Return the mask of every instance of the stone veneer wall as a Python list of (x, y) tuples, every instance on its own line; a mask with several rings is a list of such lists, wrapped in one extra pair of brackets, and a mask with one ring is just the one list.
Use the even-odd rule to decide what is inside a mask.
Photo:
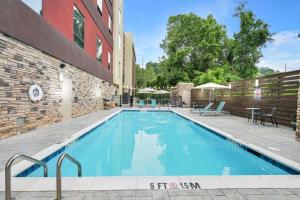
[[(72, 78), (72, 83), (73, 97), (78, 97), (79, 100), (76, 104), (73, 100), (72, 109), (72, 117), (83, 115), (101, 109), (103, 105), (102, 98), (111, 98), (115, 91), (115, 86), (81, 70), (73, 66), (67, 64), (64, 69), (59, 68), (62, 61), (46, 54), (38, 50), (7, 36), (0, 33), (0, 138), (9, 136), (25, 132), (54, 123), (62, 121), (62, 115), (60, 112), (62, 101), (62, 88), (61, 75)], [(44, 93), (43, 99), (38, 103), (31, 102), (28, 96), (28, 90), (32, 84), (36, 84), (40, 85)], [(102, 91), (103, 95), (99, 94), (99, 91)]]
[(171, 97), (177, 97), (181, 96), (182, 97), (182, 101), (188, 106), (191, 106), (191, 91), (193, 87), (194, 89), (194, 83), (178, 83), (175, 87), (171, 89)]
[(300, 137), (300, 81), (299, 79), (299, 83), (298, 96), (298, 100), (297, 115), (297, 123), (296, 136), (299, 137)]

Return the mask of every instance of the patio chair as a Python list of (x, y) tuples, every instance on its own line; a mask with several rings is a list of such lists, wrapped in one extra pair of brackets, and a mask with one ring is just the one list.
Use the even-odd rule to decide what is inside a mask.
[(157, 104), (156, 99), (151, 99), (151, 107), (154, 108), (158, 105)]
[(105, 99), (103, 99), (103, 105), (104, 107), (103, 108), (107, 110), (111, 109), (112, 105), (110, 101), (111, 100)]
[(198, 113), (202, 111), (209, 111), (211, 108), (213, 104), (214, 103), (210, 103), (204, 107), (200, 105), (196, 105), (194, 104), (190, 112), (193, 113)]
[(200, 111), (200, 115), (213, 115), (215, 116), (220, 115), (224, 115), (229, 114), (229, 115), (231, 114), (227, 111), (224, 111), (223, 109), (226, 103), (225, 101), (221, 101), (218, 106), (215, 110), (210, 110)]
[(144, 107), (145, 105), (145, 104), (144, 100), (141, 100), (140, 98), (138, 106), (140, 107)]
[(275, 107), (273, 107), (271, 111), (271, 113), (261, 113), (261, 123), (264, 127), (266, 119), (269, 118), (273, 126), (275, 123), (277, 128), (278, 126), (278, 122), (277, 124), (276, 116), (277, 108)]

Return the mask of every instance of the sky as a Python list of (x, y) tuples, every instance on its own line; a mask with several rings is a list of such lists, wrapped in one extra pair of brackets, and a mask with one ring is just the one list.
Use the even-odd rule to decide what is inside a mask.
[[(226, 26), (229, 36), (232, 37), (234, 32), (239, 31), (239, 20), (233, 16), (234, 12), (239, 0), (141, 0), (124, 0), (124, 11), (125, 31), (129, 32), (133, 32), (134, 36), (137, 59), (138, 64), (146, 63), (150, 61), (156, 61), (164, 54), (159, 45), (166, 34), (166, 25), (169, 16), (180, 14), (193, 12), (202, 17), (212, 14), (217, 20), (221, 24)], [(288, 71), (300, 69), (300, 38), (297, 37), (300, 32), (300, 0), (248, 0), (248, 7), (256, 14), (257, 18), (261, 19), (270, 25), (270, 30), (273, 34), (274, 41), (263, 48), (263, 57), (258, 64), (259, 67), (268, 67), (277, 70), (284, 71), (286, 66)]]

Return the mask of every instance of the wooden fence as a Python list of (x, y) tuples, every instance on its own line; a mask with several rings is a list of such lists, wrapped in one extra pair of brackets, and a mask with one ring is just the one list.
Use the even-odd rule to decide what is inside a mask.
[[(251, 107), (257, 107), (261, 108), (264, 112), (270, 112), (273, 107), (277, 107), (278, 111), (276, 114), (276, 119), (278, 119), (278, 123), (289, 126), (291, 123), (291, 118), (296, 115), (300, 75), (300, 70), (295, 71), (283, 73), (241, 81), (231, 82), (231, 89), (223, 90), (217, 90), (213, 92), (215, 97), (214, 101), (218, 102), (224, 100), (222, 101), (226, 101), (225, 110), (230, 111), (234, 115), (246, 117), (249, 112), (244, 108)], [(191, 101), (198, 104), (207, 104), (208, 100), (208, 91), (193, 89), (191, 97)], [(258, 101), (254, 99), (254, 92), (255, 88), (261, 88), (261, 97)], [(254, 84), (258, 81), (258, 87)]]

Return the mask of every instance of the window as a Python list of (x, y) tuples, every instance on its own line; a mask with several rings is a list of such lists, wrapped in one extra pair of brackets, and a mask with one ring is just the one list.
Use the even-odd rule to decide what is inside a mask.
[(99, 38), (98, 36), (96, 39), (96, 57), (98, 62), (102, 63), (102, 43), (100, 39)]
[(119, 10), (119, 24), (121, 27), (122, 23), (122, 16), (120, 8)]
[(111, 70), (111, 54), (112, 53), (108, 52), (108, 69)]
[(108, 23), (109, 27), (109, 30), (111, 33), (112, 29), (112, 20), (110, 14), (109, 17), (109, 25)]
[(103, 0), (97, 0), (97, 7), (101, 15), (102, 15), (103, 4)]
[(84, 18), (83, 16), (78, 9), (74, 6), (73, 20), (74, 20), (74, 38), (75, 43), (77, 43), (80, 47), (84, 48)]
[(118, 41), (118, 46), (120, 50), (121, 48), (121, 34), (119, 32)]

